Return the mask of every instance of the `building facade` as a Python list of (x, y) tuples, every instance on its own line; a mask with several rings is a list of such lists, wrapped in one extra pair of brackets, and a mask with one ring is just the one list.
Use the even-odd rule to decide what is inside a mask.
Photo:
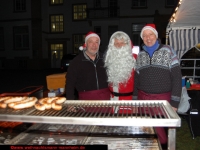
[(113, 32), (118, 31), (124, 31), (129, 35), (134, 45), (140, 45), (141, 43), (140, 32), (142, 27), (147, 23), (155, 23), (159, 33), (159, 37), (164, 44), (165, 40), (165, 30), (175, 6), (176, 6), (177, 0), (75, 0), (71, 1), (67, 0), (14, 0), (10, 2), (2, 1), (0, 7), (0, 69), (32, 69), (55, 68), (60, 68), (60, 61), (63, 55), (71, 53), (79, 53), (79, 46), (83, 44), (85, 35), (87, 32), (92, 31), (96, 32), (101, 38), (100, 51), (105, 52), (109, 39)]

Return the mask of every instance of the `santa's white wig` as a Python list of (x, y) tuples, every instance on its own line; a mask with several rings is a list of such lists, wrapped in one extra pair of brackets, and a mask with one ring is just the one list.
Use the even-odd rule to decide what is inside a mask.
[[(132, 48), (133, 46), (129, 37), (127, 34), (121, 31), (117, 31), (111, 36), (106, 54), (104, 60), (107, 73), (108, 77), (108, 82), (114, 86), (116, 86), (120, 83), (127, 83), (128, 80), (131, 76), (131, 74), (135, 66), (135, 61), (136, 61), (132, 53)], [(115, 39), (124, 41), (125, 45), (120, 48), (115, 47), (114, 43), (115, 41)]]

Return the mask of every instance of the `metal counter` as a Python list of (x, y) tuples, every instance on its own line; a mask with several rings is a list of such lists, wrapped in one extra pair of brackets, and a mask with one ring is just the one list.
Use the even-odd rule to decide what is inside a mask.
[(70, 101), (66, 101), (63, 105), (63, 107), (61, 111), (51, 110), (40, 111), (33, 108), (26, 109), (20, 110), (12, 110), (8, 108), (6, 109), (0, 109), (0, 121), (30, 122), (39, 123), (62, 124), (85, 125), (92, 125), (115, 126), (128, 126), (151, 127), (169, 127), (168, 132), (168, 143), (169, 149), (175, 149), (176, 131), (175, 127), (181, 127), (181, 120), (180, 118), (167, 101), (161, 100), (157, 101), (149, 100), (141, 101), (143, 100), (129, 101), (94, 101), (72, 100)]
[(158, 141), (155, 133), (153, 127), (149, 127), (117, 126), (102, 126), (80, 125), (75, 125), (53, 124), (35, 124), (30, 127), (27, 131), (22, 133), (10, 141), (8, 144), (13, 145), (93, 145), (95, 144), (99, 145), (103, 144), (108, 145), (109, 150), (123, 149), (142, 150), (160, 150), (161, 148)]
[[(94, 125), (101, 125), (124, 126), (151, 126), (176, 127), (180, 127), (181, 123), (181, 120), (177, 114), (170, 105), (167, 101), (66, 101), (63, 105), (63, 107), (61, 111), (51, 110), (39, 111), (34, 108), (18, 110), (6, 109), (0, 109), (0, 121), (30, 122), (41, 123), (48, 123), (69, 124)], [(120, 107), (121, 113), (113, 113), (113, 112)], [(70, 107), (75, 107), (77, 112), (70, 111)]]

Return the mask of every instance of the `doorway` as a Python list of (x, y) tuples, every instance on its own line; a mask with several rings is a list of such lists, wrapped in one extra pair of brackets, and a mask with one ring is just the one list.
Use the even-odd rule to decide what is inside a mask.
[(61, 64), (60, 63), (63, 56), (63, 44), (50, 44), (51, 58), (51, 68), (60, 68)]

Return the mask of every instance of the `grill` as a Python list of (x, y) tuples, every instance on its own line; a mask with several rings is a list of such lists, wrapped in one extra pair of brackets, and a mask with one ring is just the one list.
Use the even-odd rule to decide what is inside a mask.
[(26, 132), (22, 133), (13, 139), (7, 144), (12, 145), (85, 145), (104, 144), (108, 145), (108, 150), (121, 149), (151, 149), (160, 150), (158, 142), (156, 138), (155, 133), (152, 127), (134, 127), (126, 126), (122, 127), (118, 126), (102, 126), (80, 125), (71, 125), (49, 124), (35, 124), (29, 128)]
[(0, 145), (4, 144), (8, 144), (10, 141), (12, 139), (17, 136), (22, 132), (23, 132), (28, 129), (31, 125), (32, 124), (24, 124), (21, 122), (0, 122)]
[[(39, 127), (20, 134), (20, 135), (10, 141), (10, 144), (20, 144), (37, 145), (44, 141), (43, 145), (44, 144), (50, 144), (63, 143), (67, 145), (69, 141), (74, 142), (77, 144), (92, 144), (96, 143), (101, 144), (108, 144), (110, 150), (112, 149), (113, 144), (116, 145), (123, 143), (122, 147), (144, 149), (147, 148), (160, 149), (159, 142), (158, 144), (157, 138), (154, 132), (150, 132), (153, 129), (149, 128), (144, 130), (139, 130), (140, 132), (145, 131), (143, 134), (148, 134), (147, 138), (142, 138), (146, 136), (143, 136), (138, 138), (133, 136), (133, 137), (126, 138), (127, 134), (130, 135), (126, 131), (122, 136), (126, 137), (116, 137), (110, 136), (110, 128), (108, 131), (107, 125), (115, 131), (123, 129), (118, 126), (126, 127), (155, 127), (157, 126), (168, 127), (168, 143), (169, 149), (175, 149), (175, 145), (176, 131), (175, 127), (181, 127), (181, 120), (180, 118), (167, 101), (163, 100), (155, 101), (151, 100), (141, 101), (140, 100), (134, 101), (93, 101), (73, 100), (64, 102), (62, 110), (58, 111), (51, 109), (52, 110), (39, 111), (32, 107), (27, 109), (19, 110), (13, 110), (9, 108), (4, 109), (0, 109), (0, 121), (25, 122), (30, 122), (46, 124), (68, 125), (72, 126), (73, 125), (84, 126), (86, 125), (95, 126), (92, 131), (88, 128), (90, 134), (73, 135), (66, 138), (65, 132), (58, 132), (55, 127), (50, 129), (53, 130), (50, 134), (45, 131), (44, 130), (40, 132)], [(101, 132), (100, 134), (99, 132), (101, 128), (103, 133), (106, 126), (108, 132), (104, 137)], [(54, 140), (51, 139), (53, 135)], [(54, 143), (47, 143), (52, 141)], [(141, 140), (144, 143), (140, 143)], [(69, 132), (66, 133), (69, 135)]]
[(98, 125), (121, 126), (152, 126), (175, 127), (180, 127), (181, 121), (178, 115), (174, 111), (170, 105), (167, 101), (151, 101), (153, 100), (145, 101), (80, 101), (73, 100), (71, 101), (66, 101), (63, 105), (63, 107), (61, 111), (51, 110), (39, 111), (34, 108), (20, 110), (2, 109), (0, 111), (0, 121), (9, 121), (24, 122), (47, 123), (69, 124), (94, 125)]

